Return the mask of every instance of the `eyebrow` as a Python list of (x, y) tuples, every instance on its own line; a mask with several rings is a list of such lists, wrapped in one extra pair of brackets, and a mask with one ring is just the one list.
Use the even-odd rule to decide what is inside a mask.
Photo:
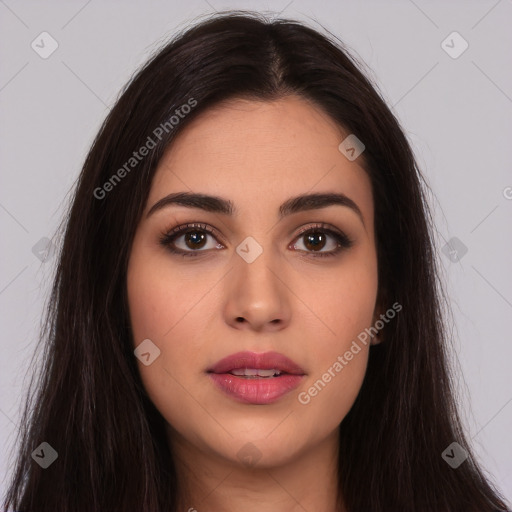
[[(172, 205), (177, 205), (192, 208), (201, 209), (205, 211), (232, 216), (237, 215), (238, 211), (234, 204), (229, 200), (216, 196), (197, 193), (183, 192), (178, 192), (169, 194), (158, 201), (151, 207), (146, 216), (146, 218), (158, 211)], [(293, 197), (285, 201), (279, 208), (279, 218), (280, 220), (286, 216), (304, 211), (320, 209), (334, 205), (338, 205), (350, 208), (356, 213), (364, 225), (364, 219), (361, 211), (355, 202), (343, 193), (315, 193)]]

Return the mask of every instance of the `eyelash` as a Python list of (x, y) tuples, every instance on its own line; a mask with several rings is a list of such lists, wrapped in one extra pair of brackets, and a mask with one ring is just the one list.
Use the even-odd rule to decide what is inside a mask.
[[(197, 231), (206, 233), (216, 238), (221, 238), (216, 232), (205, 224), (197, 223), (189, 223), (161, 233), (159, 243), (172, 253), (184, 257), (197, 257), (201, 253), (208, 252), (204, 250), (192, 251), (183, 251), (172, 246), (175, 240), (180, 236), (189, 232)], [(351, 248), (354, 242), (344, 233), (333, 230), (323, 223), (320, 223), (315, 225), (302, 228), (294, 240), (298, 240), (302, 236), (311, 233), (321, 232), (332, 236), (338, 244), (335, 250), (324, 252), (319, 252), (307, 251), (307, 254), (315, 258), (322, 257), (330, 257), (335, 256), (345, 249)]]

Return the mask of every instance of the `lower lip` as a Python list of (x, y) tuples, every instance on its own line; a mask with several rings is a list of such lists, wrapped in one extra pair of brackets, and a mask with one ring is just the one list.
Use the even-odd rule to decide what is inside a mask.
[(268, 404), (275, 402), (288, 393), (299, 386), (302, 379), (303, 375), (298, 375), (286, 374), (278, 377), (264, 378), (246, 378), (229, 374), (221, 374), (209, 373), (210, 377), (218, 388), (235, 400), (245, 403), (261, 405)]

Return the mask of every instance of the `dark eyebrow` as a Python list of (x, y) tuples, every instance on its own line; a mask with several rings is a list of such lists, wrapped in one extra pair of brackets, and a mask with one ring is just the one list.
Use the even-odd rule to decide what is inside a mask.
[[(174, 204), (187, 207), (200, 209), (211, 212), (232, 216), (237, 214), (237, 209), (231, 201), (217, 196), (186, 192), (178, 192), (169, 194), (155, 203), (148, 212), (146, 217), (148, 217), (157, 211)], [(279, 219), (289, 215), (303, 211), (319, 209), (334, 205), (338, 205), (347, 207), (351, 209), (357, 214), (364, 225), (364, 220), (361, 211), (355, 202), (347, 196), (341, 193), (316, 193), (297, 196), (289, 199), (282, 204), (279, 209)]]

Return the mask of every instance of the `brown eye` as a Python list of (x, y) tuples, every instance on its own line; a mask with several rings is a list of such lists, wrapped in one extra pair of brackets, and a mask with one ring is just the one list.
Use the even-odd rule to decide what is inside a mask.
[(349, 239), (345, 233), (336, 231), (320, 225), (304, 229), (299, 235), (293, 247), (294, 249), (305, 252), (314, 257), (334, 256), (344, 249), (348, 249), (353, 245), (353, 241)]
[[(175, 228), (169, 232), (161, 234), (160, 244), (168, 249), (171, 253), (183, 256), (198, 256), (202, 253), (206, 253), (211, 249), (221, 249), (225, 248), (217, 239), (221, 237), (205, 224), (189, 224)], [(350, 248), (354, 244), (343, 232), (327, 228), (324, 224), (303, 229), (296, 239), (296, 242), (289, 247), (314, 257), (335, 256), (344, 249)], [(209, 238), (213, 239), (208, 247)]]
[(313, 232), (303, 235), (305, 240), (305, 247), (309, 250), (314, 251), (318, 251), (325, 247), (326, 243), (326, 237), (324, 233), (320, 232)]
[(209, 229), (206, 224), (199, 224), (195, 225), (188, 225), (180, 226), (167, 233), (163, 233), (160, 239), (160, 244), (167, 248), (170, 252), (184, 256), (195, 256), (210, 249), (220, 249), (224, 247), (223, 244), (210, 242), (210, 246), (208, 248), (209, 238), (216, 240), (216, 235), (213, 230)]
[(184, 241), (187, 247), (193, 250), (202, 248), (205, 245), (207, 236), (205, 233), (197, 231), (190, 231), (181, 236), (184, 236)]

